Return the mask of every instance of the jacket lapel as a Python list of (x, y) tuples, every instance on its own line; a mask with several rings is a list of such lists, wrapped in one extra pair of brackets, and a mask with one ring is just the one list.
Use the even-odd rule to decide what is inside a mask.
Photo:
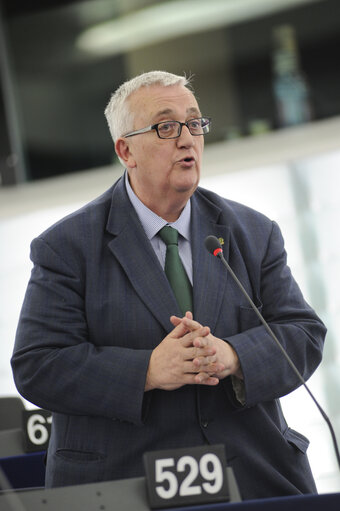
[[(169, 319), (172, 314), (182, 316), (165, 274), (144, 231), (136, 213), (129, 200), (125, 189), (124, 178), (120, 178), (113, 190), (111, 208), (107, 224), (107, 230), (114, 236), (108, 245), (111, 251), (121, 265), (136, 292), (163, 327), (168, 333), (173, 328)], [(192, 204), (191, 239), (193, 267), (193, 288), (194, 318), (202, 324), (208, 325), (213, 332), (219, 315), (228, 275), (222, 263), (207, 251), (204, 244), (205, 238), (209, 235), (213, 235), (223, 240), (223, 247), (224, 257), (228, 260), (230, 231), (228, 226), (217, 224), (221, 210), (198, 191), (191, 198)]]
[(212, 332), (214, 331), (219, 314), (228, 277), (227, 271), (218, 259), (208, 252), (204, 243), (207, 236), (213, 235), (221, 239), (224, 256), (228, 260), (229, 251), (230, 231), (228, 226), (217, 224), (221, 212), (220, 208), (210, 202), (198, 192), (192, 198), (192, 232), (193, 283), (194, 295), (194, 318), (202, 324), (210, 327)]
[(115, 236), (108, 245), (113, 254), (121, 265), (136, 292), (168, 333), (173, 327), (169, 319), (172, 314), (181, 315), (181, 314), (167, 278), (149, 241), (134, 209), (129, 200), (125, 189), (124, 178), (120, 179), (113, 191), (111, 207), (106, 229)]

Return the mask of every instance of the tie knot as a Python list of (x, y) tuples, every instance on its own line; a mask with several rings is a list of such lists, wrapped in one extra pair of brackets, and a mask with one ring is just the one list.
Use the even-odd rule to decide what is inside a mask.
[(170, 245), (177, 245), (178, 243), (178, 231), (175, 229), (167, 225), (162, 228), (159, 232), (159, 234), (161, 238), (167, 246)]

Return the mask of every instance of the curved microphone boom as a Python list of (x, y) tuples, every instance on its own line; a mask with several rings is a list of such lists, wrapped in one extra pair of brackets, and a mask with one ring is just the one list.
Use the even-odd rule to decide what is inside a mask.
[(314, 402), (329, 428), (332, 437), (336, 458), (340, 470), (340, 454), (334, 430), (330, 420), (316, 399), (307, 385), (303, 377), (286, 351), (254, 303), (238, 278), (224, 257), (221, 245), (218, 239), (214, 236), (210, 235), (205, 240), (205, 246), (210, 253), (216, 257), (218, 257), (227, 269), (241, 291), (267, 331), (278, 347), (286, 359), (292, 369)]

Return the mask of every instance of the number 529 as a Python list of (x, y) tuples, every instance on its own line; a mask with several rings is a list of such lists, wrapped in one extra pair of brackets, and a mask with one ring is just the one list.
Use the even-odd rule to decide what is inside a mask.
[[(156, 485), (155, 489), (159, 497), (163, 499), (170, 499), (175, 497), (179, 492), (179, 496), (183, 497), (195, 495), (199, 495), (203, 492), (210, 494), (218, 493), (221, 489), (224, 479), (223, 469), (219, 459), (214, 453), (206, 453), (198, 461), (193, 457), (189, 455), (185, 455), (179, 458), (176, 464), (174, 458), (155, 459), (155, 479)], [(179, 482), (176, 473), (188, 472), (180, 484)], [(158, 484), (165, 483), (165, 485)]]

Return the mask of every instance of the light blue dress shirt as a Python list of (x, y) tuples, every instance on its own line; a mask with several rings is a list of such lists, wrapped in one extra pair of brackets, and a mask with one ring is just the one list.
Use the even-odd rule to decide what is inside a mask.
[(157, 215), (141, 202), (132, 189), (129, 180), (127, 171), (125, 171), (125, 183), (128, 196), (137, 214), (147, 236), (158, 258), (163, 269), (165, 265), (166, 245), (161, 239), (158, 233), (165, 225), (169, 225), (177, 230), (179, 234), (178, 241), (179, 254), (183, 265), (190, 281), (193, 285), (192, 258), (190, 230), (191, 206), (190, 200), (188, 201), (179, 218), (174, 222), (170, 223)]

